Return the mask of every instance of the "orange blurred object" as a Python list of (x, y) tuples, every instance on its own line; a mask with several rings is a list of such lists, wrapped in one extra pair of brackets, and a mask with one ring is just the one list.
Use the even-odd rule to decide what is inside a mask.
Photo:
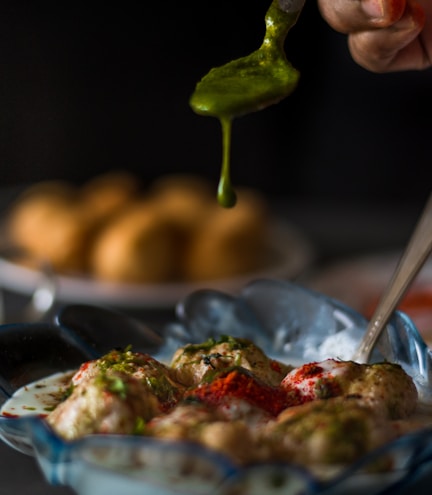
[[(424, 284), (419, 284), (413, 286), (407, 293), (398, 308), (398, 310), (402, 311), (408, 315), (414, 322), (426, 342), (432, 347), (432, 285)], [(367, 318), (371, 318), (378, 302), (378, 296), (373, 298), (373, 300), (367, 304), (363, 312)]]

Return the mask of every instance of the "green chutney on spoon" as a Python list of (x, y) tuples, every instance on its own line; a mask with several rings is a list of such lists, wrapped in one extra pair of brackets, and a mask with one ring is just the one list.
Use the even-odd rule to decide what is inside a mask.
[(289, 31), (296, 23), (306, 0), (273, 0), (265, 16), (265, 36), (260, 48), (248, 55), (232, 61), (222, 66), (211, 69), (197, 84), (195, 90), (190, 99), (190, 106), (197, 114), (216, 117), (221, 122), (223, 151), (221, 173), (217, 195), (219, 204), (227, 209), (236, 205), (236, 194), (230, 180), (230, 150), (233, 119), (265, 108), (280, 101), (293, 92), (297, 85), (300, 74), (287, 60), (284, 49), (284, 42)]

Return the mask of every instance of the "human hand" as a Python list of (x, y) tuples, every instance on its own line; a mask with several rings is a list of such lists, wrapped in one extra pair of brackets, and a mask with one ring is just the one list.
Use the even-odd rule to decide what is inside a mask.
[(369, 71), (380, 73), (410, 70), (420, 70), (432, 67), (432, 0), (317, 0), (322, 17), (335, 30), (348, 36), (348, 43), (351, 55), (354, 61)]

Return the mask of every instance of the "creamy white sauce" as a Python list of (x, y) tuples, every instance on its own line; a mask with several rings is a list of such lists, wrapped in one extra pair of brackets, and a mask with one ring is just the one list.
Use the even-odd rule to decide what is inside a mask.
[(11, 417), (19, 417), (31, 415), (45, 416), (49, 414), (60, 401), (62, 396), (69, 386), (71, 377), (76, 371), (70, 371), (66, 372), (59, 372), (26, 385), (17, 390), (10, 399), (4, 403), (0, 410), (0, 415)]

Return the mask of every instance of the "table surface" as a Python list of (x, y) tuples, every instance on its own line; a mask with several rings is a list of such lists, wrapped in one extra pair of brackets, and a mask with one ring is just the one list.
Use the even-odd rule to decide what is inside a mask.
[[(409, 237), (422, 207), (421, 205), (388, 204), (350, 203), (342, 204), (330, 201), (325, 203), (301, 200), (280, 200), (274, 202), (274, 209), (277, 215), (288, 220), (299, 228), (310, 241), (316, 250), (317, 256), (312, 271), (316, 271), (327, 264), (344, 258), (393, 249), (402, 249)], [(0, 493), (19, 493), (23, 495), (68, 495), (76, 493), (66, 487), (49, 485), (45, 480), (37, 464), (34, 459), (16, 451), (0, 441)], [(430, 479), (421, 483), (416, 491), (418, 495), (429, 493), (432, 480), (432, 474)], [(1, 200), (10, 197), (0, 194), (0, 208)], [(310, 275), (309, 270), (304, 276), (305, 281)], [(146, 319), (148, 315), (144, 311), (141, 318)], [(158, 317), (163, 319), (163, 315), (159, 314)]]

